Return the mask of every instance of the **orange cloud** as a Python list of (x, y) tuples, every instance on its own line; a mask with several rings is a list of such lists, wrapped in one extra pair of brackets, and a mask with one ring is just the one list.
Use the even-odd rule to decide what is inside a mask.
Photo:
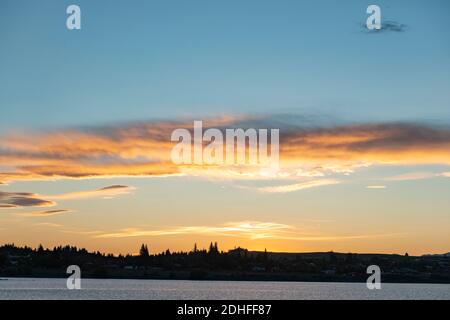
[(450, 133), (449, 129), (435, 128), (423, 125), (394, 123), (392, 124), (374, 124), (341, 126), (330, 128), (311, 130), (295, 130), (283, 137), (281, 144), (284, 158), (290, 161), (296, 161), (300, 159), (307, 161), (323, 160), (337, 163), (354, 161), (365, 162), (416, 164), (450, 164)]
[(397, 123), (366, 124), (316, 128), (302, 127), (302, 123), (295, 123), (274, 117), (224, 117), (204, 121), (204, 130), (213, 127), (223, 130), (227, 128), (280, 128), (280, 169), (275, 172), (267, 172), (256, 166), (174, 165), (169, 156), (175, 143), (170, 141), (172, 130), (179, 128), (192, 128), (193, 121), (167, 121), (140, 123), (119, 126), (66, 130), (41, 133), (28, 133), (0, 136), (0, 167), (5, 169), (0, 174), (0, 182), (23, 180), (43, 180), (67, 178), (99, 178), (123, 176), (131, 176), (160, 177), (172, 175), (185, 175), (204, 176), (213, 178), (248, 179), (296, 178), (301, 177), (323, 176), (329, 173), (337, 173), (348, 174), (361, 167), (377, 164), (439, 164), (450, 165), (450, 130), (446, 128), (435, 128), (428, 125)]

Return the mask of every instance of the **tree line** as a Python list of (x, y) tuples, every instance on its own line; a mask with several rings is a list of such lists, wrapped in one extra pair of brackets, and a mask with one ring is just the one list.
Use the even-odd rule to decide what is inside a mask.
[(227, 251), (220, 250), (217, 242), (211, 242), (207, 249), (199, 249), (195, 243), (191, 251), (176, 251), (172, 252), (168, 249), (159, 253), (152, 253), (147, 244), (142, 244), (137, 254), (116, 255), (90, 251), (74, 246), (57, 246), (53, 248), (44, 248), (41, 244), (36, 248), (25, 246), (21, 247), (11, 244), (0, 246), (0, 277), (11, 276), (36, 276), (41, 277), (66, 276), (65, 271), (69, 265), (79, 265), (84, 275), (92, 277), (137, 278), (221, 279), (254, 280), (345, 281), (365, 281), (367, 265), (379, 265), (385, 276), (399, 281), (428, 282), (450, 282), (450, 257), (413, 257), (406, 255), (361, 254), (325, 252), (321, 253), (280, 253), (264, 251), (257, 252), (238, 247)]

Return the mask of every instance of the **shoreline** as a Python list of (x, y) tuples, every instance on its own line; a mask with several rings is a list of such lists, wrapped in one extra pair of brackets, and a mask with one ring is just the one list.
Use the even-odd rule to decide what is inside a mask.
[[(333, 279), (329, 278), (325, 279), (289, 279), (259, 278), (244, 279), (232, 278), (211, 278), (197, 279), (189, 278), (153, 277), (98, 277), (89, 276), (85, 277), (82, 277), (81, 280), (122, 280), (126, 281), (129, 280), (140, 280), (163, 281), (182, 281), (205, 282), (259, 282), (293, 283), (358, 283), (365, 284), (367, 279)], [(30, 276), (22, 275), (20, 276), (1, 276), (0, 281), (7, 281), (17, 279), (67, 279), (69, 275), (48, 275), (44, 276), (32, 275)], [(404, 279), (402, 280), (393, 281), (387, 280), (382, 280), (382, 283), (387, 284), (423, 284), (450, 285), (450, 281), (411, 281), (411, 279)]]

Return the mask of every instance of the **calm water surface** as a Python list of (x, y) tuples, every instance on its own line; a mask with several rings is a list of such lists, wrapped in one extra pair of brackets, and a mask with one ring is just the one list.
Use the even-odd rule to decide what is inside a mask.
[(174, 300), (183, 299), (317, 299), (444, 299), (450, 299), (450, 285), (446, 284), (382, 284), (382, 290), (367, 290), (365, 283), (325, 283), (303, 282), (280, 282), (196, 281), (162, 280), (138, 280), (82, 279), (81, 290), (67, 290), (66, 285), (66, 279), (9, 278), (0, 281), (0, 300), (11, 299), (134, 299), (142, 300), (155, 299), (170, 299)]

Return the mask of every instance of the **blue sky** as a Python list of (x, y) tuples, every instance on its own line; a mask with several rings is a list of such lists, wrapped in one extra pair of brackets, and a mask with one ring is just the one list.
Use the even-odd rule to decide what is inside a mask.
[(131, 1), (75, 1), (82, 9), (82, 31), (68, 31), (65, 26), (65, 8), (74, 1), (2, 1), (0, 13), (0, 84), (0, 105), (8, 114), (0, 119), (1, 127), (45, 127), (94, 124), (193, 115), (240, 113), (289, 113), (323, 114), (355, 121), (375, 120), (441, 120), (449, 117), (450, 84), (450, 41), (448, 35), (450, 20), (450, 7), (447, 1), (429, 1), (425, 7), (423, 1), (378, 1), (384, 19), (408, 25), (405, 32), (387, 32), (368, 35), (361, 26), (365, 21), (368, 1)]

